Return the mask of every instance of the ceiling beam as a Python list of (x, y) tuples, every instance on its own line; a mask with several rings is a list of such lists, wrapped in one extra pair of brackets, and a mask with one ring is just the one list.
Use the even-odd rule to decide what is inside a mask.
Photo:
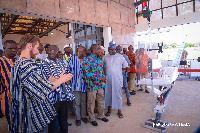
[(32, 26), (32, 27), (31, 27), (27, 30), (32, 33), (32, 28), (34, 28), (36, 26), (38, 26), (36, 25), (42, 21), (42, 18), (40, 18), (36, 21), (35, 22)]
[(56, 23), (51, 27), (44, 32), (39, 35), (40, 38), (52, 31), (52, 30), (56, 28), (61, 24), (64, 22), (58, 21), (60, 22)]
[(9, 29), (13, 22), (15, 22), (15, 20), (20, 16), (18, 15), (13, 15), (12, 13), (11, 18), (10, 22), (7, 24), (7, 25), (2, 31), (2, 38), (5, 38), (3, 37), (7, 34), (6, 33)]

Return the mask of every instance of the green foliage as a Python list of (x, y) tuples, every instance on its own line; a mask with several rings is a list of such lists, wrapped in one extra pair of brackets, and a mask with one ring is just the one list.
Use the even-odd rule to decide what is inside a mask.
[(173, 43), (170, 45), (172, 48), (176, 48), (177, 47), (177, 43)]
[(190, 47), (194, 47), (196, 45), (191, 43), (186, 43), (185, 46), (185, 48)]
[(169, 45), (167, 44), (163, 44), (163, 49), (169, 49)]

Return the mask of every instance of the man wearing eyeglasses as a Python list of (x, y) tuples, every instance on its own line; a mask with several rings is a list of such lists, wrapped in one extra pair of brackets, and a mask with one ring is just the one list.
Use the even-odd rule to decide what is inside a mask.
[[(58, 115), (58, 119), (60, 127), (60, 132), (65, 133), (69, 132), (68, 131), (68, 125), (67, 121), (68, 115), (68, 102), (66, 101), (70, 101), (74, 100), (75, 97), (73, 93), (72, 94), (71, 84), (68, 83), (70, 82), (66, 82), (57, 87), (56, 89), (49, 94), (49, 98), (51, 102), (54, 106)], [(61, 71), (65, 71), (65, 74), (69, 74), (70, 72), (70, 71), (69, 67), (66, 66), (63, 60), (56, 58), (58, 57), (57, 55), (59, 50), (57, 46), (55, 45), (50, 45), (48, 49), (48, 56), (45, 60), (41, 60), (39, 64), (40, 64), (41, 68), (44, 73), (44, 74), (47, 79), (52, 75), (54, 76), (52, 77), (60, 77), (60, 74), (63, 72)], [(56, 119), (53, 119), (48, 126), (48, 133), (55, 133), (56, 131), (55, 124), (56, 126)]]

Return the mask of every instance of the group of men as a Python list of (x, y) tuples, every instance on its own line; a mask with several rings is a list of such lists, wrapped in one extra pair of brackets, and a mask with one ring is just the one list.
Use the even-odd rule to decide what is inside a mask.
[[(135, 77), (135, 64), (138, 63), (142, 69), (146, 67), (145, 61), (148, 57), (145, 53), (144, 57), (144, 49), (141, 49), (139, 55), (135, 55), (134, 52), (133, 46), (129, 46), (127, 54), (122, 54), (122, 47), (113, 42), (110, 41), (108, 49), (109, 54), (104, 56), (105, 52), (99, 44), (93, 44), (90, 49), (90, 51), (86, 51), (85, 47), (81, 46), (77, 48), (77, 55), (72, 55), (72, 49), (68, 46), (64, 47), (65, 53), (64, 58), (58, 47), (55, 45), (51, 45), (45, 46), (46, 53), (42, 52), (44, 48), (41, 44), (39, 37), (28, 34), (23, 36), (18, 44), (14, 41), (10, 40), (4, 42), (4, 56), (0, 57), (0, 78), (1, 82), (0, 87), (1, 112), (5, 115), (8, 121), (9, 131), (13, 132), (24, 132), (55, 133), (58, 120), (60, 132), (64, 133), (68, 132), (68, 124), (67, 120), (68, 116), (68, 105), (70, 110), (70, 111), (75, 113), (77, 126), (81, 126), (81, 120), (85, 123), (89, 122), (94, 126), (99, 126), (95, 118), (94, 110), (96, 109), (98, 114), (97, 118), (105, 122), (109, 121), (105, 116), (111, 116), (111, 109), (118, 109), (118, 117), (123, 119), (122, 108), (122, 88), (125, 89), (127, 100), (127, 105), (131, 106), (130, 94), (135, 95), (134, 85)], [(108, 108), (107, 112), (104, 116), (104, 108)], [(140, 76), (147, 76), (144, 72)], [(149, 93), (146, 87), (145, 88), (147, 93)]]

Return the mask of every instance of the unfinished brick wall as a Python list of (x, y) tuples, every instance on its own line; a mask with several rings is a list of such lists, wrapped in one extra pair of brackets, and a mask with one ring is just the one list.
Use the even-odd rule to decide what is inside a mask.
[(7, 11), (19, 12), (25, 14), (28, 16), (31, 14), (37, 15), (39, 17), (47, 17), (59, 19), (66, 21), (71, 21), (90, 24), (104, 26), (112, 27), (112, 33), (113, 39), (116, 43), (121, 44), (133, 44), (133, 38), (132, 36), (135, 32), (134, 28), (135, 24), (135, 12), (134, 7), (133, 0), (0, 0), (0, 10)]

